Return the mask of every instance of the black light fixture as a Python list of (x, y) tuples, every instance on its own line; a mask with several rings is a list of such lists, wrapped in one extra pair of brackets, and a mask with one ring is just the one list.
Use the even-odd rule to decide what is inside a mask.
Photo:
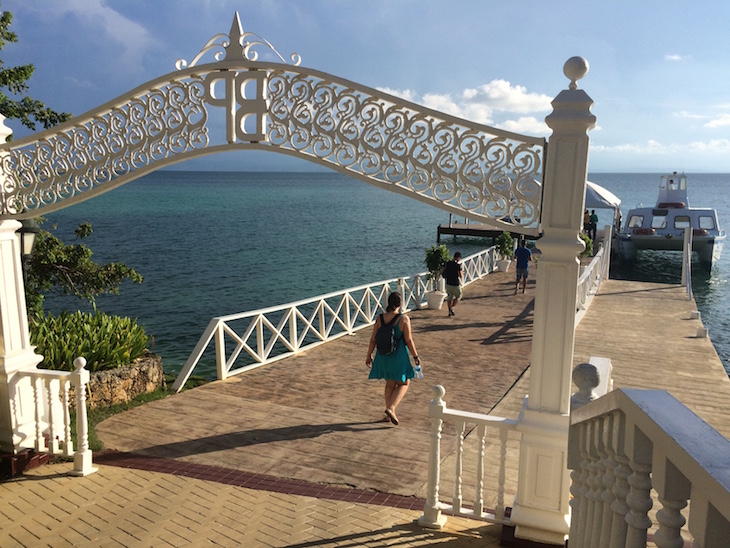
[(18, 231), (19, 237), (21, 257), (24, 261), (28, 260), (31, 256), (37, 235), (41, 229), (34, 219), (25, 219), (21, 221), (22, 226)]
[(21, 260), (23, 277), (23, 281), (26, 282), (27, 270), (27, 264), (31, 257), (36, 238), (40, 230), (40, 227), (34, 219), (25, 219), (21, 221), (21, 228), (17, 231), (20, 247)]

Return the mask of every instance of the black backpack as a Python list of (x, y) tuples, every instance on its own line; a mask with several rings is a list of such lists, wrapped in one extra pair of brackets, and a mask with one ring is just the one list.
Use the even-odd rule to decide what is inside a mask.
[(383, 313), (380, 317), (381, 324), (376, 333), (375, 337), (377, 352), (383, 355), (389, 355), (393, 353), (397, 350), (398, 342), (394, 325), (400, 316), (400, 314), (395, 315), (393, 319), (387, 324), (384, 321)]

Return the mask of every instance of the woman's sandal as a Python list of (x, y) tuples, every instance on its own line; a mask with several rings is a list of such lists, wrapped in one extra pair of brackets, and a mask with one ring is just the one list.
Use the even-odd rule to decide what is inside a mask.
[(385, 413), (389, 418), (392, 423), (397, 426), (399, 423), (397, 418), (394, 412), (386, 408)]

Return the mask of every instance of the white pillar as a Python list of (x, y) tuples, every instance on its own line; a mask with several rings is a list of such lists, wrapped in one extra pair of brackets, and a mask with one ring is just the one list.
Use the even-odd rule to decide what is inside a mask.
[(595, 117), (589, 112), (593, 102), (585, 92), (577, 89), (576, 82), (588, 72), (588, 64), (584, 58), (574, 57), (565, 62), (564, 73), (571, 81), (569, 89), (561, 92), (552, 103), (554, 110), (545, 120), (554, 132), (550, 138), (545, 169), (545, 185), (542, 209), (543, 236), (538, 244), (542, 252), (537, 277), (529, 391), (520, 415), (517, 429), (522, 432), (517, 495), (511, 518), (517, 538), (562, 546), (569, 531), (569, 492), (570, 478), (567, 466), (567, 455), (576, 305), (576, 290), (579, 271), (578, 255), (585, 247), (579, 237), (584, 204), (589, 140), (586, 132), (595, 125)]
[(21, 259), (18, 239), (15, 232), (22, 225), (16, 220), (0, 220), (0, 452), (16, 452), (22, 448), (33, 447), (34, 439), (34, 417), (33, 390), (29, 376), (19, 380), (16, 375), (19, 371), (32, 370), (42, 361), (42, 356), (35, 354), (34, 349), (30, 344)]
[[(19, 380), (15, 374), (20, 371), (34, 369), (42, 360), (42, 356), (36, 355), (33, 348), (30, 344), (20, 248), (16, 232), (22, 225), (16, 220), (1, 220), (0, 225), (0, 452), (16, 452), (24, 447), (32, 448), (35, 440), (34, 425), (35, 412), (33, 393), (30, 377)], [(7, 138), (12, 132), (4, 123), (5, 117), (0, 114), (0, 144), (5, 143)], [(0, 188), (5, 188), (7, 175), (0, 170)]]

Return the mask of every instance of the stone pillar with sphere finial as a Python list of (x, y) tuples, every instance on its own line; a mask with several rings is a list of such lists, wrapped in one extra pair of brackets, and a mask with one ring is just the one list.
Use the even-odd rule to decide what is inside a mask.
[[(0, 453), (16, 453), (25, 448), (33, 448), (35, 437), (35, 409), (30, 376), (19, 377), (18, 372), (32, 370), (42, 361), (42, 356), (36, 354), (30, 343), (20, 244), (15, 232), (22, 226), (20, 222), (10, 219), (0, 221), (0, 426)], [(0, 143), (4, 143), (13, 132), (4, 124), (5, 117), (0, 116)], [(4, 189), (11, 185), (5, 172), (0, 169), (0, 189)], [(3, 213), (16, 213), (7, 210), (7, 206), (3, 203)]]
[(590, 111), (593, 102), (585, 92), (578, 89), (577, 82), (588, 72), (588, 62), (581, 57), (574, 57), (565, 62), (564, 73), (570, 81), (569, 88), (559, 93), (552, 103), (554, 111), (546, 117), (546, 123), (553, 131), (549, 141), (546, 163), (542, 213), (542, 237), (538, 245), (542, 253), (537, 274), (529, 389), (516, 426), (521, 433), (518, 485), (516, 499), (511, 516), (515, 538), (563, 546), (569, 531), (569, 492), (570, 480), (567, 459), (576, 305), (576, 290), (579, 273), (579, 253), (585, 249), (580, 234), (586, 185), (589, 140), (587, 133), (595, 124), (595, 118)]

